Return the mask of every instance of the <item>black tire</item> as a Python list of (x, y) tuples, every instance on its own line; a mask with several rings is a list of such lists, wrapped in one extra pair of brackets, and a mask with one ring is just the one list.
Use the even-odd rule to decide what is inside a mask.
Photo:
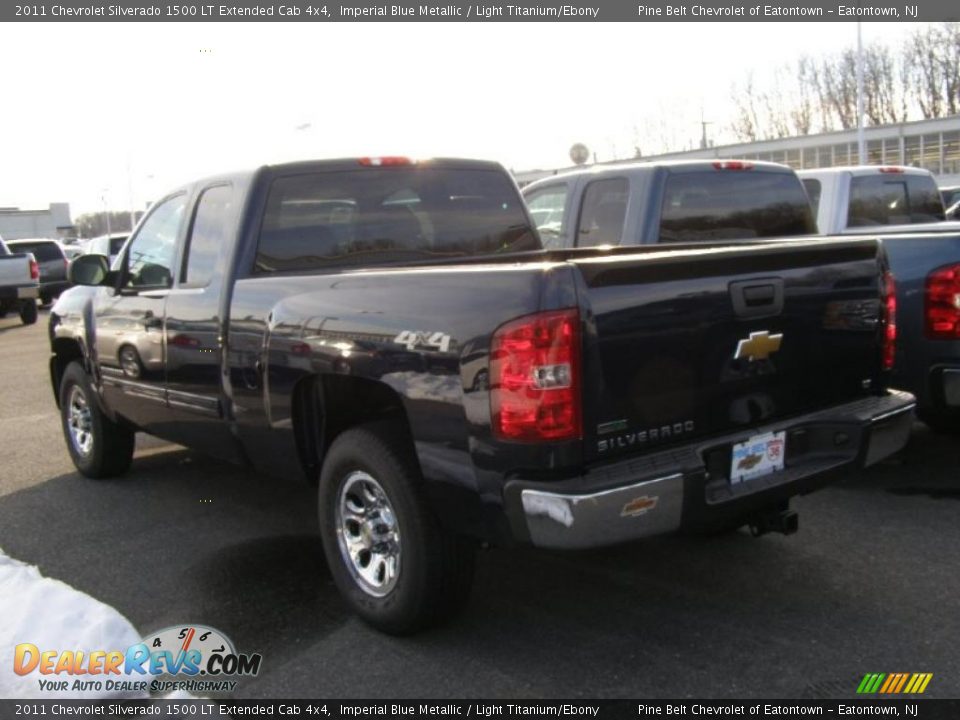
[(38, 318), (38, 308), (35, 300), (30, 299), (22, 301), (19, 311), (19, 315), (21, 320), (24, 325), (30, 325), (35, 324)]
[[(112, 421), (101, 412), (87, 374), (80, 362), (74, 361), (68, 365), (62, 377), (59, 394), (62, 426), (64, 436), (72, 461), (80, 473), (87, 477), (96, 479), (110, 477), (122, 474), (129, 468), (133, 456), (135, 433), (129, 428)], [(76, 436), (71, 429), (72, 425), (87, 431)], [(88, 414), (83, 414), (85, 408)]]
[[(449, 619), (466, 602), (473, 579), (476, 544), (443, 528), (426, 503), (417, 466), (407, 442), (398, 442), (396, 438), (404, 436), (391, 424), (376, 423), (344, 431), (331, 445), (321, 472), (319, 492), (320, 527), (327, 562), (336, 585), (351, 608), (367, 623), (384, 632), (396, 635), (411, 634)], [(382, 490), (387, 503), (384, 510), (373, 508), (363, 517), (388, 517), (396, 521), (389, 526), (397, 529), (397, 568), (392, 585), (387, 580), (379, 589), (365, 588), (357, 566), (348, 558), (346, 532), (340, 525), (342, 492), (365, 482), (362, 475), (367, 475)], [(354, 537), (371, 542), (371, 536), (358, 530)], [(368, 568), (372, 568), (377, 556), (367, 551)]]

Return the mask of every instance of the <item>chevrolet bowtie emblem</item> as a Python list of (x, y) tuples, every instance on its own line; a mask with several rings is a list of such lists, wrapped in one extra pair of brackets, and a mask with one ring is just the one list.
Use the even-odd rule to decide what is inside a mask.
[(739, 340), (733, 359), (747, 359), (751, 361), (768, 359), (770, 355), (780, 349), (783, 334), (770, 335), (767, 330), (756, 332), (751, 332), (748, 338)]

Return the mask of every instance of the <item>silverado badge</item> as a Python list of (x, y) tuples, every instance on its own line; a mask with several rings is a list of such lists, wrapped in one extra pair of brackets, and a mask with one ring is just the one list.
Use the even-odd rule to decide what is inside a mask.
[(768, 359), (770, 355), (780, 349), (783, 335), (779, 334), (771, 335), (767, 330), (756, 332), (751, 332), (748, 338), (739, 340), (734, 355), (735, 360), (747, 359), (751, 361)]

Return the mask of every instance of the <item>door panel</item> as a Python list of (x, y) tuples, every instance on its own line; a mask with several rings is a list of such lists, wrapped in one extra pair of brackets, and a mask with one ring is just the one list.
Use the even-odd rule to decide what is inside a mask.
[(128, 246), (121, 263), (119, 288), (114, 292), (101, 294), (96, 301), (96, 353), (106, 401), (118, 414), (145, 431), (158, 434), (165, 420), (166, 394), (164, 383), (165, 347), (163, 329), (167, 295), (172, 284), (174, 263), (187, 203), (186, 194), (178, 194), (159, 202), (151, 211)]

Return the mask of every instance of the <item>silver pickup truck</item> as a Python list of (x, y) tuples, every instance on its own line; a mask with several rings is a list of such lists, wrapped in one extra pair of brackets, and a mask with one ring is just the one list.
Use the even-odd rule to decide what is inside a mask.
[(35, 323), (38, 316), (37, 299), (39, 295), (39, 265), (31, 253), (12, 253), (0, 237), (0, 318), (13, 310), (17, 310), (23, 323), (27, 325)]

